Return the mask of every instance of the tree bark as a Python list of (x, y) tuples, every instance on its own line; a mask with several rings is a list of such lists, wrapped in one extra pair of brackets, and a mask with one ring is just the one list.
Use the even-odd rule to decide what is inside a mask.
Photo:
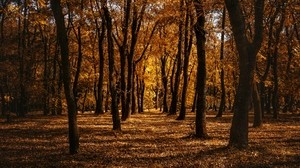
[(108, 51), (109, 65), (109, 83), (111, 98), (111, 109), (113, 124), (113, 130), (121, 130), (121, 124), (119, 115), (117, 99), (116, 82), (114, 68), (114, 46), (113, 42), (112, 25), (112, 19), (110, 15), (110, 13), (107, 6), (107, 0), (101, 0), (102, 4), (102, 9), (103, 7), (105, 17), (107, 32)]
[(193, 24), (191, 19), (191, 15), (189, 10), (190, 2), (188, 1), (186, 1), (186, 9), (185, 20), (184, 39), (184, 56), (183, 75), (183, 84), (181, 98), (181, 102), (180, 113), (177, 119), (178, 120), (183, 120), (185, 119), (186, 111), (186, 101), (188, 85), (188, 80), (189, 76), (188, 74), (189, 60), (192, 44), (193, 40), (193, 36), (191, 31), (190, 33), (190, 25)]
[(206, 65), (205, 44), (206, 40), (205, 35), (205, 27), (204, 29), (205, 21), (205, 16), (203, 6), (203, 1), (201, 0), (194, 0), (194, 5), (196, 9), (197, 20), (195, 25), (194, 28), (195, 33), (197, 42), (197, 54), (198, 58), (197, 77), (197, 86), (198, 90), (196, 107), (196, 134), (195, 136), (199, 138), (206, 138), (208, 137), (206, 125), (206, 94), (205, 90), (206, 86)]
[(177, 60), (175, 76), (174, 83), (174, 87), (173, 89), (171, 103), (169, 113), (171, 115), (175, 115), (177, 112), (177, 105), (179, 89), (181, 72), (182, 70), (182, 51), (183, 31), (183, 0), (180, 0), (180, 9), (179, 34), (178, 42), (177, 47), (178, 52), (177, 50), (176, 60)]
[(256, 56), (261, 46), (262, 41), (263, 23), (264, 0), (255, 1), (255, 15), (254, 19), (255, 21), (254, 25), (255, 31), (253, 40), (250, 43), (246, 35), (245, 23), (245, 19), (242, 12), (240, 2), (237, 0), (225, 0), (226, 7), (228, 11), (236, 46), (238, 51), (239, 57), (239, 69), (240, 73), (239, 78), (239, 83), (236, 95), (235, 102), (234, 113), (231, 127), (230, 131), (230, 135), (229, 146), (240, 148), (246, 148), (248, 145), (248, 116), (249, 106), (253, 85), (254, 72), (256, 63)]
[(69, 148), (70, 154), (75, 154), (78, 152), (79, 146), (79, 133), (77, 125), (77, 114), (76, 103), (75, 98), (72, 91), (71, 82), (69, 57), (68, 38), (66, 29), (65, 25), (64, 16), (62, 12), (62, 9), (60, 0), (51, 0), (51, 8), (54, 15), (55, 20), (57, 29), (57, 36), (60, 46), (61, 50), (62, 76), (64, 85), (64, 89), (67, 102), (68, 112), (69, 137)]
[(103, 43), (105, 35), (105, 30), (106, 32), (105, 26), (103, 21), (102, 23), (102, 27), (101, 31), (97, 24), (98, 41), (98, 45), (99, 61), (99, 75), (97, 89), (97, 98), (95, 114), (99, 115), (104, 113), (103, 110), (103, 90), (104, 72), (104, 60), (105, 62), (104, 56), (104, 52)]
[(161, 59), (161, 74), (162, 78), (163, 90), (164, 91), (163, 96), (163, 113), (168, 113), (168, 105), (167, 101), (168, 91), (168, 79), (166, 71), (167, 56), (165, 52), (164, 51), (164, 55)]
[(261, 127), (263, 124), (262, 116), (262, 112), (260, 96), (259, 94), (257, 85), (255, 81), (253, 83), (253, 90), (252, 94), (254, 107), (254, 116), (253, 127)]
[(224, 70), (223, 66), (224, 66), (223, 62), (224, 58), (224, 42), (225, 30), (226, 12), (226, 8), (224, 5), (223, 9), (222, 24), (221, 42), (220, 54), (221, 70), (220, 78), (221, 82), (221, 100), (218, 113), (216, 116), (217, 117), (222, 117), (224, 110), (225, 112), (226, 95), (225, 85), (224, 76)]

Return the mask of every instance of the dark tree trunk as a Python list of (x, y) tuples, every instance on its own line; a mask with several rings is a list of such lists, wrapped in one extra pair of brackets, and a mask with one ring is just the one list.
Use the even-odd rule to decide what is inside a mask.
[[(143, 1), (143, 4), (139, 14), (137, 8), (136, 3), (134, 3), (132, 4), (133, 8), (132, 18), (131, 33), (131, 39), (130, 48), (129, 52), (127, 56), (127, 68), (128, 66), (127, 73), (127, 79), (126, 98), (126, 109), (123, 117), (123, 115), (122, 114), (122, 119), (125, 120), (130, 117), (131, 111), (133, 91), (134, 77), (134, 67), (133, 67), (135, 62), (134, 61), (135, 50), (141, 25), (143, 18), (144, 13), (146, 5), (146, 1)], [(127, 5), (127, 10), (130, 10), (130, 5), (131, 4)], [(126, 2), (129, 3), (130, 3), (130, 1)]]
[(21, 3), (23, 2), (19, 1), (18, 2), (19, 7), (20, 5), (20, 10), (24, 11), (23, 12), (23, 29), (21, 34), (21, 17), (19, 17), (19, 36), (18, 53), (20, 57), (19, 68), (19, 79), (20, 84), (19, 88), (20, 90), (20, 94), (17, 111), (16, 110), (17, 115), (23, 117), (26, 115), (27, 109), (27, 99), (26, 86), (25, 82), (26, 82), (25, 78), (26, 74), (25, 65), (25, 55), (27, 54), (26, 49), (27, 45), (26, 44), (26, 37), (28, 26), (27, 16), (28, 12), (28, 4), (27, 0), (25, 0), (23, 9), (22, 10)]
[[(292, 40), (294, 32), (294, 30), (292, 29), (293, 32), (292, 33), (288, 32), (290, 31), (290, 28), (286, 26), (285, 28), (286, 36), (286, 41), (288, 53), (288, 60), (286, 70), (286, 82), (288, 83), (292, 80), (290, 76), (291, 67), (292, 59), (294, 56), (293, 51), (292, 53), (293, 48), (292, 43), (293, 40)], [(288, 89), (288, 92), (286, 96), (285, 97), (285, 105), (283, 111), (283, 112), (292, 111), (293, 107), (293, 94), (291, 89)]]
[(136, 96), (135, 91), (136, 93), (136, 88), (135, 83), (136, 85), (135, 79), (136, 65), (134, 62), (133, 67), (133, 72), (132, 87), (132, 92), (131, 97), (132, 95), (132, 101), (131, 110), (132, 114), (135, 114), (136, 112)]
[(258, 90), (256, 82), (254, 80), (253, 85), (253, 90), (252, 94), (254, 107), (254, 116), (253, 127), (261, 127), (263, 125), (262, 116), (262, 112), (260, 96)]
[(177, 112), (177, 105), (179, 89), (181, 72), (182, 70), (182, 53), (183, 29), (183, 4), (184, 4), (183, 0), (180, 0), (180, 9), (179, 34), (177, 49), (176, 62), (176, 69), (174, 81), (174, 87), (173, 89), (171, 102), (169, 114), (171, 115), (175, 115)]
[(197, 80), (195, 82), (195, 89), (193, 102), (191, 112), (195, 112), (196, 108), (197, 98), (198, 93), (198, 89)]
[(121, 124), (119, 115), (117, 99), (116, 82), (114, 68), (114, 46), (113, 42), (112, 25), (112, 19), (109, 12), (107, 5), (107, 0), (102, 0), (102, 7), (104, 11), (105, 18), (107, 31), (108, 50), (109, 66), (109, 84), (111, 96), (111, 109), (113, 124), (113, 130), (121, 130)]
[[(272, 63), (273, 75), (273, 83), (274, 83), (272, 103), (273, 109), (273, 118), (277, 119), (278, 117), (279, 106), (278, 89), (279, 85), (278, 76), (278, 54), (279, 46), (280, 34), (283, 28), (284, 23), (285, 19), (285, 7), (284, 2), (282, 2), (281, 6), (277, 7), (281, 10), (280, 24), (275, 33), (275, 39), (274, 44), (275, 48), (274, 50)], [(271, 29), (270, 31), (272, 31)]]
[(79, 146), (79, 134), (77, 124), (77, 116), (76, 101), (72, 91), (71, 82), (69, 57), (68, 38), (66, 29), (65, 25), (64, 16), (62, 12), (62, 8), (60, 2), (60, 0), (51, 0), (51, 8), (54, 15), (55, 20), (57, 29), (57, 37), (60, 45), (61, 51), (62, 75), (64, 86), (65, 95), (67, 102), (68, 112), (69, 134), (69, 145), (70, 154), (75, 154), (78, 152)]
[(239, 0), (225, 0), (226, 7), (228, 11), (234, 37), (239, 56), (239, 69), (240, 73), (239, 78), (239, 83), (237, 91), (235, 100), (234, 113), (231, 127), (230, 131), (230, 135), (229, 146), (240, 148), (246, 148), (248, 145), (248, 118), (249, 106), (253, 87), (253, 83), (254, 73), (256, 62), (256, 56), (261, 46), (262, 41), (263, 23), (264, 0), (259, 1), (255, 1), (254, 5), (255, 7), (255, 12), (254, 16), (255, 22), (255, 31), (253, 41), (250, 43), (246, 35), (245, 22), (241, 8)]
[(224, 58), (224, 45), (225, 27), (226, 13), (226, 9), (225, 4), (223, 8), (222, 25), (221, 43), (220, 53), (221, 71), (220, 77), (221, 83), (221, 100), (218, 113), (216, 116), (217, 117), (222, 117), (224, 110), (225, 112), (226, 95), (225, 85), (224, 76), (223, 60)]
[(184, 35), (184, 56), (183, 75), (183, 85), (182, 89), (181, 102), (180, 113), (177, 119), (178, 120), (183, 120), (185, 119), (186, 111), (186, 101), (188, 85), (188, 80), (189, 76), (188, 72), (189, 62), (190, 53), (192, 45), (193, 39), (193, 35), (191, 31), (190, 33), (190, 25), (193, 24), (191, 18), (190, 10), (189, 10), (188, 6), (190, 6), (190, 2), (188, 1), (186, 1), (186, 10)]
[(168, 92), (168, 78), (166, 73), (166, 69), (167, 57), (166, 53), (163, 54), (165, 54), (161, 59), (161, 74), (162, 78), (163, 90), (163, 113), (168, 113), (168, 104), (167, 100)]
[(98, 29), (97, 27), (98, 39), (98, 44), (99, 62), (99, 75), (97, 89), (97, 96), (96, 107), (95, 114), (99, 115), (104, 113), (103, 110), (103, 90), (104, 72), (104, 63), (105, 59), (104, 58), (103, 43), (105, 35), (105, 26), (103, 21), (101, 32), (99, 27)]
[(138, 110), (139, 113), (143, 113), (144, 111), (144, 99), (145, 87), (145, 83), (143, 79), (142, 79), (138, 82), (140, 83), (139, 86), (140, 90), (139, 93), (139, 97), (138, 95), (139, 99)]
[(205, 27), (204, 29), (205, 21), (205, 16), (203, 6), (203, 1), (201, 0), (194, 0), (194, 5), (196, 9), (197, 19), (194, 29), (196, 37), (197, 43), (197, 54), (198, 58), (197, 77), (197, 86), (198, 90), (196, 107), (196, 134), (195, 136), (199, 138), (206, 138), (208, 137), (206, 125), (206, 94), (205, 90), (206, 86), (206, 65), (205, 44), (206, 40), (205, 35)]
[(50, 97), (49, 92), (50, 94), (49, 78), (50, 72), (49, 74), (48, 61), (49, 58), (48, 53), (48, 42), (47, 38), (43, 36), (42, 39), (43, 43), (44, 47), (43, 45), (44, 51), (43, 49), (44, 59), (44, 80), (43, 78), (44, 94), (43, 96), (44, 100), (44, 104), (43, 111), (44, 115), (48, 115), (50, 111), (49, 106), (50, 108)]
[(73, 92), (76, 104), (77, 106), (78, 98), (78, 85), (81, 68), (82, 60), (82, 49), (81, 34), (81, 30), (80, 25), (77, 30), (78, 32), (77, 39), (78, 37), (78, 56), (76, 72), (75, 74), (73, 86)]

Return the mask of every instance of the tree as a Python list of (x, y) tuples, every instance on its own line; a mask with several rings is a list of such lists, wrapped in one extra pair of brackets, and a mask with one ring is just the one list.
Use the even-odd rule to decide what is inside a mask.
[(244, 148), (248, 146), (248, 116), (249, 106), (253, 85), (254, 72), (256, 64), (256, 55), (260, 49), (263, 37), (262, 35), (263, 29), (263, 22), (264, 0), (256, 1), (254, 3), (255, 12), (254, 15), (254, 36), (252, 40), (247, 37), (246, 32), (245, 25), (245, 19), (241, 7), (241, 2), (237, 0), (225, 0), (226, 7), (228, 11), (236, 46), (239, 56), (239, 83), (236, 94), (235, 101), (234, 113), (231, 127), (230, 131), (230, 135), (229, 146), (240, 148)]
[(191, 52), (193, 39), (192, 29), (190, 29), (191, 25), (193, 24), (193, 22), (190, 11), (191, 4), (190, 1), (186, 1), (186, 7), (184, 31), (184, 49), (183, 56), (184, 54), (183, 73), (183, 84), (182, 89), (181, 102), (180, 113), (177, 119), (178, 120), (183, 120), (185, 119), (186, 109), (186, 101), (188, 85), (188, 81), (189, 75), (188, 73), (190, 52)]
[[(175, 115), (177, 111), (177, 105), (179, 89), (181, 72), (182, 72), (182, 50), (183, 38), (184, 14), (183, 8), (184, 2), (183, 0), (180, 0), (180, 12), (179, 25), (178, 36), (177, 52), (175, 61), (173, 66), (172, 76), (174, 76), (173, 74), (175, 73), (175, 75), (174, 79), (171, 77), (172, 82), (173, 86), (171, 84), (171, 90), (172, 96), (170, 108), (169, 113), (171, 115)], [(175, 67), (176, 65), (176, 69), (175, 71)]]
[(221, 99), (218, 113), (217, 113), (216, 117), (222, 117), (224, 110), (225, 112), (226, 96), (225, 84), (224, 77), (224, 70), (223, 66), (224, 54), (224, 45), (225, 29), (226, 13), (226, 9), (224, 5), (223, 9), (222, 20), (222, 25), (221, 42), (220, 54), (221, 68), (221, 72), (220, 76), (221, 84)]
[(54, 15), (56, 25), (57, 29), (57, 36), (61, 50), (62, 77), (63, 79), (64, 89), (65, 95), (67, 102), (68, 114), (69, 136), (69, 148), (70, 154), (75, 154), (78, 152), (79, 146), (79, 133), (77, 125), (77, 110), (75, 97), (74, 97), (72, 88), (71, 83), (71, 77), (70, 70), (69, 55), (68, 40), (67, 31), (65, 25), (64, 16), (62, 12), (62, 9), (60, 0), (51, 0), (51, 8)]
[(102, 8), (104, 12), (105, 22), (106, 22), (107, 38), (108, 48), (109, 68), (109, 84), (111, 96), (111, 109), (113, 124), (113, 130), (121, 130), (121, 125), (119, 116), (119, 112), (118, 108), (117, 99), (116, 82), (114, 70), (114, 47), (112, 29), (112, 19), (110, 15), (110, 13), (107, 6), (107, 0), (103, 0), (101, 1), (102, 5)]
[(203, 1), (201, 0), (194, 0), (194, 5), (196, 10), (196, 14), (197, 18), (194, 27), (197, 43), (197, 54), (198, 58), (197, 77), (197, 92), (198, 90), (196, 102), (197, 100), (196, 107), (196, 134), (195, 136), (199, 138), (206, 138), (208, 137), (206, 125), (206, 95), (205, 91), (206, 85), (206, 63), (205, 46), (205, 42), (206, 40), (205, 35), (205, 31), (204, 27), (205, 23), (205, 18), (203, 6)]

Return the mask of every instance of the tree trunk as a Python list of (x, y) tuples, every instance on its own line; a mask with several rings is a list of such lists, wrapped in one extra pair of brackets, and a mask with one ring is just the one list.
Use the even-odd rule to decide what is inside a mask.
[(97, 27), (98, 39), (98, 44), (99, 62), (99, 75), (97, 89), (97, 98), (95, 114), (99, 115), (104, 113), (103, 110), (103, 90), (104, 72), (104, 63), (105, 59), (104, 58), (103, 43), (105, 35), (105, 26), (103, 21), (101, 32), (99, 27), (98, 29)]
[(256, 63), (256, 56), (261, 46), (262, 41), (263, 23), (264, 0), (259, 1), (255, 1), (255, 19), (255, 34), (253, 39), (250, 43), (246, 35), (245, 22), (241, 8), (239, 0), (224, 0), (228, 11), (236, 46), (238, 51), (239, 57), (239, 69), (240, 73), (239, 78), (239, 83), (237, 91), (235, 100), (234, 113), (231, 127), (230, 131), (230, 135), (229, 146), (240, 148), (246, 148), (248, 145), (248, 116), (249, 106), (253, 85), (254, 72)]
[(112, 19), (109, 12), (107, 5), (107, 0), (101, 0), (102, 4), (102, 9), (103, 7), (105, 17), (107, 32), (108, 49), (109, 65), (109, 84), (111, 96), (111, 109), (113, 124), (113, 130), (121, 130), (121, 124), (119, 115), (117, 99), (116, 82), (114, 68), (114, 46), (113, 42), (112, 25)]
[(131, 110), (132, 114), (135, 114), (136, 112), (136, 96), (135, 91), (136, 93), (136, 88), (135, 84), (136, 84), (135, 80), (136, 72), (135, 74), (136, 70), (136, 65), (137, 64), (133, 63), (133, 72), (132, 87), (132, 92), (131, 97), (132, 95), (132, 101)]
[(278, 57), (279, 43), (281, 31), (282, 31), (285, 19), (285, 7), (284, 2), (282, 2), (282, 6), (278, 7), (281, 9), (280, 23), (279, 26), (276, 30), (275, 35), (275, 40), (274, 45), (275, 47), (273, 55), (272, 67), (273, 69), (273, 83), (274, 83), (272, 103), (273, 109), (273, 118), (277, 119), (278, 117), (279, 104), (278, 91), (279, 84), (278, 73), (278, 66), (277, 68), (278, 62)]
[(225, 85), (224, 76), (224, 70), (223, 66), (224, 66), (223, 62), (224, 56), (224, 45), (225, 27), (226, 13), (226, 9), (225, 4), (223, 8), (222, 25), (221, 43), (220, 53), (221, 71), (220, 77), (221, 83), (221, 100), (218, 113), (216, 116), (217, 117), (222, 117), (224, 110), (225, 112), (226, 95)]
[(177, 47), (177, 49), (176, 62), (177, 60), (176, 69), (174, 83), (174, 87), (173, 89), (171, 102), (169, 114), (171, 115), (175, 115), (177, 112), (177, 104), (180, 81), (180, 79), (182, 68), (181, 61), (182, 63), (182, 51), (183, 31), (183, 0), (180, 0), (180, 9), (179, 34), (178, 42)]
[(28, 4), (27, 0), (25, 0), (23, 3), (24, 3), (24, 7), (22, 9), (21, 5), (22, 1), (18, 1), (18, 5), (20, 6), (20, 10), (23, 11), (23, 29), (21, 33), (21, 15), (19, 18), (19, 34), (18, 55), (20, 56), (19, 69), (19, 79), (20, 84), (19, 88), (20, 90), (20, 94), (17, 111), (16, 112), (18, 116), (24, 117), (27, 111), (26, 107), (27, 105), (27, 99), (26, 86), (25, 81), (26, 83), (25, 76), (26, 71), (25, 68), (25, 55), (27, 54), (26, 49), (26, 37), (28, 26), (27, 20)]
[[(186, 10), (184, 35), (184, 56), (183, 75), (183, 83), (181, 99), (181, 104), (180, 113), (177, 119), (178, 120), (183, 120), (185, 119), (186, 111), (186, 101), (188, 85), (188, 80), (189, 76), (188, 74), (189, 60), (191, 48), (192, 47), (193, 37), (192, 32), (190, 32), (190, 25), (193, 24), (190, 16), (191, 16), (190, 12), (188, 7), (186, 9)], [(188, 1), (186, 1), (186, 6), (189, 6), (190, 6), (190, 2)]]
[(82, 49), (81, 34), (81, 30), (80, 25), (77, 30), (78, 30), (78, 56), (76, 72), (75, 74), (73, 86), (73, 92), (76, 104), (77, 106), (78, 98), (78, 83), (81, 69), (82, 59)]
[(62, 12), (62, 8), (60, 2), (60, 0), (51, 0), (51, 8), (54, 15), (55, 20), (57, 29), (57, 37), (60, 45), (61, 51), (62, 75), (64, 86), (65, 95), (67, 102), (68, 112), (69, 134), (69, 145), (70, 154), (75, 154), (78, 152), (79, 146), (79, 134), (77, 124), (77, 115), (76, 102), (72, 91), (71, 82), (69, 56), (68, 39), (67, 32), (65, 26), (64, 16)]
[[(163, 92), (163, 113), (168, 113), (168, 104), (167, 100), (168, 92), (168, 78), (166, 73), (166, 69), (167, 57), (168, 56), (164, 55), (161, 59), (161, 74), (162, 78)], [(167, 53), (164, 52), (165, 55)]]
[(196, 134), (195, 136), (199, 138), (206, 138), (208, 137), (206, 125), (206, 94), (205, 90), (206, 86), (206, 64), (205, 45), (205, 41), (206, 43), (204, 24), (205, 26), (205, 16), (203, 8), (203, 1), (201, 0), (194, 0), (194, 5), (196, 9), (197, 19), (194, 29), (196, 37), (197, 43), (198, 68), (197, 69), (197, 86), (198, 90), (196, 107)]
[(263, 125), (262, 116), (262, 112), (260, 96), (258, 90), (256, 82), (254, 80), (253, 85), (253, 90), (252, 94), (254, 107), (254, 116), (253, 127), (261, 127)]

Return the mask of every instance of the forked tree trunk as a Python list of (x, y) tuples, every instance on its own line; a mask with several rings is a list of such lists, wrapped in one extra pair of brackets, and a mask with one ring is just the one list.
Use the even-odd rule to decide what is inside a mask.
[(103, 7), (105, 17), (107, 32), (108, 49), (109, 65), (109, 83), (111, 98), (111, 109), (113, 124), (113, 130), (121, 130), (121, 125), (118, 108), (117, 98), (116, 83), (114, 67), (114, 46), (113, 42), (112, 25), (112, 19), (109, 12), (107, 4), (107, 0), (101, 0), (102, 4), (102, 9)]
[(70, 154), (75, 154), (78, 152), (79, 146), (79, 134), (77, 124), (77, 115), (76, 102), (72, 91), (71, 82), (69, 57), (68, 38), (66, 29), (65, 25), (64, 16), (62, 12), (62, 8), (61, 5), (60, 0), (51, 0), (51, 8), (54, 15), (55, 20), (57, 29), (57, 37), (60, 45), (61, 51), (62, 76), (64, 85), (65, 96), (67, 101), (68, 113), (69, 136), (69, 148)]
[(262, 41), (263, 23), (264, 0), (256, 1), (254, 4), (255, 8), (255, 17), (254, 15), (255, 23), (255, 34), (252, 42), (249, 41), (246, 35), (245, 22), (241, 8), (240, 2), (237, 0), (224, 0), (228, 11), (234, 37), (239, 56), (239, 69), (240, 73), (239, 78), (239, 83), (237, 91), (235, 100), (234, 113), (231, 127), (230, 131), (230, 135), (229, 146), (240, 148), (246, 148), (248, 145), (248, 116), (249, 106), (253, 85), (254, 72), (256, 63), (256, 56), (261, 46)]

